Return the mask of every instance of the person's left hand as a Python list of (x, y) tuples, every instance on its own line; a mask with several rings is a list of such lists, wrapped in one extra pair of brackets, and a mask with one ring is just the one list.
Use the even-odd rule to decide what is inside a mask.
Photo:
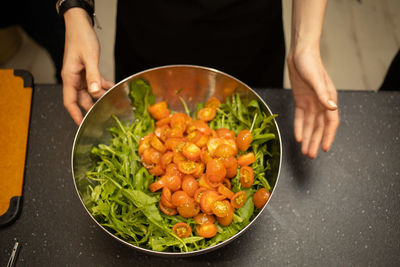
[(287, 62), (288, 64), (289, 73), (295, 104), (294, 132), (296, 141), (301, 143), (301, 153), (311, 158), (316, 158), (320, 145), (323, 151), (328, 151), (333, 143), (337, 128), (339, 124), (339, 116), (337, 106), (337, 92), (333, 83), (323, 65), (319, 53), (315, 50), (297, 52), (290, 51)]

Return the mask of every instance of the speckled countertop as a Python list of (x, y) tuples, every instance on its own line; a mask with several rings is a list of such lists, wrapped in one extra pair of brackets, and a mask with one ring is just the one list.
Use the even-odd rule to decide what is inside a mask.
[(293, 104), (290, 92), (283, 90), (257, 90), (275, 113), (279, 114), (278, 122), (282, 136), (283, 150), (283, 165), (276, 191), (264, 212), (259, 219), (245, 234), (221, 249), (204, 255), (187, 258), (163, 258), (146, 255), (131, 249), (111, 238), (92, 221), (80, 203), (73, 185), (70, 163), (72, 142), (77, 129), (62, 106), (61, 86), (37, 85), (35, 89), (29, 140), (22, 212), (18, 220), (8, 227), (0, 229), (0, 266), (6, 266), (13, 244), (17, 241), (22, 245), (17, 266), (248, 266), (322, 266), (400, 266), (400, 166), (399, 162), (400, 146), (400, 93), (374, 92), (339, 92), (341, 122), (333, 148), (330, 152), (321, 154), (314, 161), (301, 156), (293, 137)]

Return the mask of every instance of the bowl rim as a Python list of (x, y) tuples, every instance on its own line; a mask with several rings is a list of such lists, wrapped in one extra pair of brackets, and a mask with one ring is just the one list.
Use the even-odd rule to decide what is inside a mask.
[(105, 231), (108, 235), (130, 247), (151, 255), (169, 257), (187, 257), (199, 255), (213, 251), (226, 245), (245, 233), (248, 228), (255, 223), (261, 214), (263, 213), (277, 188), (279, 178), (282, 166), (282, 143), (281, 136), (278, 124), (275, 118), (273, 118), (279, 141), (279, 166), (275, 183), (269, 198), (264, 206), (252, 220), (243, 228), (239, 232), (227, 239), (213, 246), (198, 250), (186, 252), (174, 252), (156, 251), (137, 246), (126, 241), (121, 238), (116, 236), (98, 222), (94, 216), (90, 212), (84, 203), (77, 187), (74, 169), (74, 162), (75, 148), (82, 129), (88, 116), (93, 108), (108, 94), (120, 85), (135, 77), (140, 77), (142, 74), (161, 69), (174, 68), (194, 68), (217, 73), (232, 79), (241, 84), (257, 96), (258, 100), (262, 102), (270, 114), (273, 114), (268, 106), (260, 95), (248, 85), (231, 75), (219, 70), (213, 68), (196, 65), (186, 64), (174, 64), (170, 65), (165, 65), (144, 70), (131, 75), (123, 79), (108, 90), (100, 97), (86, 113), (76, 132), (73, 143), (71, 157), (71, 170), (74, 186), (79, 199), (84, 208), (89, 215), (98, 226)]

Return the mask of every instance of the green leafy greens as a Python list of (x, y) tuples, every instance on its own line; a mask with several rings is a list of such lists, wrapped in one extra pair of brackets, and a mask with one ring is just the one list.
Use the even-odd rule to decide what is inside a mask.
[[(155, 100), (150, 84), (143, 79), (136, 79), (131, 82), (129, 96), (132, 102), (135, 118), (140, 118), (131, 123), (123, 123), (115, 116), (116, 126), (109, 129), (112, 137), (108, 145), (100, 144), (93, 148), (91, 152), (95, 159), (95, 167), (86, 173), (87, 178), (93, 181), (89, 194), (83, 197), (91, 213), (100, 224), (122, 239), (137, 246), (157, 251), (184, 252), (199, 250), (219, 243), (233, 236), (246, 226), (258, 212), (254, 207), (252, 196), (258, 188), (264, 187), (271, 191), (271, 187), (265, 175), (270, 169), (269, 159), (271, 155), (267, 145), (275, 136), (271, 131), (273, 124), (273, 116), (268, 116), (261, 110), (257, 101), (253, 100), (245, 105), (238, 94), (226, 99), (217, 110), (217, 115), (209, 124), (212, 129), (225, 128), (233, 130), (236, 134), (243, 129), (251, 129), (253, 137), (251, 149), (258, 160), (252, 165), (255, 175), (254, 187), (246, 190), (247, 199), (244, 206), (235, 211), (233, 222), (228, 226), (221, 226), (217, 224), (218, 234), (209, 240), (195, 235), (182, 239), (173, 234), (172, 227), (176, 222), (185, 222), (194, 229), (196, 224), (192, 218), (187, 219), (180, 216), (168, 216), (161, 212), (157, 206), (160, 198), (160, 192), (151, 193), (148, 188), (156, 180), (142, 165), (137, 149), (141, 137), (154, 130), (155, 124), (147, 109)], [(242, 191), (238, 175), (231, 180), (233, 192)], [(186, 112), (190, 113), (182, 98)], [(198, 109), (203, 105), (199, 104)]]

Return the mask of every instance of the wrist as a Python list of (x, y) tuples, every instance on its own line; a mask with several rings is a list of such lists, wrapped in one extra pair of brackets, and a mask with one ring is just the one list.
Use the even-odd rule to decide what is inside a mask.
[(83, 9), (78, 7), (73, 8), (69, 9), (63, 14), (66, 27), (67, 29), (68, 27), (68, 26), (73, 24), (82, 25), (82, 23), (92, 25), (92, 20), (88, 13)]

